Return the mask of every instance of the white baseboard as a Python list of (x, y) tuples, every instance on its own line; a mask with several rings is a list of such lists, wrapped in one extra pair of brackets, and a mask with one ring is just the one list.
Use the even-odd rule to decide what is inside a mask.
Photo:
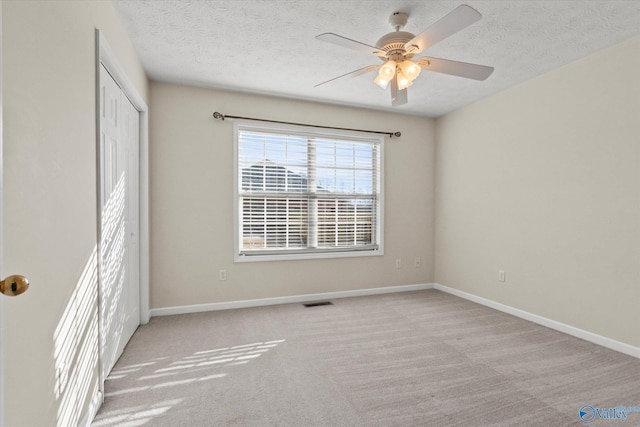
[(182, 306), (151, 309), (151, 317), (191, 313), (223, 310), (264, 306), (293, 303), (299, 303), (342, 298), (373, 295), (390, 293), (414, 291), (431, 289), (435, 286), (430, 283), (428, 284), (420, 284), (374, 288), (311, 294), (248, 300)]
[(90, 403), (89, 407), (82, 418), (78, 424), (79, 427), (89, 427), (97, 414), (98, 411), (102, 404), (103, 400), (103, 396), (101, 391), (97, 391), (97, 392), (92, 399)]
[(471, 294), (446, 286), (435, 283), (433, 288), (503, 312), (541, 325), (567, 334), (599, 345), (640, 359), (640, 348), (609, 338), (565, 324), (534, 314), (499, 303), (488, 299)]

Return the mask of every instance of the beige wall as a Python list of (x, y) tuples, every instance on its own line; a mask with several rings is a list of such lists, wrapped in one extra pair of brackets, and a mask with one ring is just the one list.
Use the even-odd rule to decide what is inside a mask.
[[(433, 231), (434, 121), (429, 119), (356, 109), (158, 83), (152, 83), (150, 113), (151, 133), (150, 176), (151, 186), (151, 307), (156, 308), (400, 285), (430, 283), (433, 278)], [(212, 119), (213, 111), (235, 115), (346, 127), (402, 131), (402, 138), (387, 140), (385, 147), (385, 255), (380, 257), (347, 258), (323, 260), (240, 263), (233, 262), (233, 151), (232, 122)], [(228, 280), (224, 282), (218, 280), (219, 269), (227, 270)], [(422, 268), (413, 268), (414, 257), (422, 258)], [(399, 256), (403, 261), (403, 267), (396, 271), (395, 260)]]
[[(635, 346), (640, 346), (640, 174), (640, 38), (636, 38), (441, 118), (437, 121), (435, 282), (455, 288)], [(506, 270), (506, 283), (498, 282), (498, 270)]]
[(96, 242), (95, 64), (94, 29), (100, 28), (142, 96), (148, 97), (146, 76), (110, 2), (102, 1), (3, 1), (4, 165), (4, 237), (3, 246), (4, 274), (24, 274), (31, 280), (31, 287), (25, 295), (4, 299), (6, 386), (5, 421), (8, 426), (38, 426), (73, 425), (85, 410), (97, 383), (95, 260), (92, 255)]

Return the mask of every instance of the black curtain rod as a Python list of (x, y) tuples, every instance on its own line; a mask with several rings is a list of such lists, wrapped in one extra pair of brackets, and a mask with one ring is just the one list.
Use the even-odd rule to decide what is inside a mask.
[(402, 132), (390, 132), (367, 130), (347, 128), (324, 126), (308, 124), (291, 122), (271, 120), (237, 116), (228, 115), (224, 115), (218, 112), (214, 112), (212, 116), (216, 119), (225, 120), (226, 118), (233, 119), (241, 119), (250, 120), (273, 123), (284, 124), (296, 125), (309, 126), (318, 128), (339, 130), (354, 131), (370, 133), (387, 135), (390, 137), (400, 137)]

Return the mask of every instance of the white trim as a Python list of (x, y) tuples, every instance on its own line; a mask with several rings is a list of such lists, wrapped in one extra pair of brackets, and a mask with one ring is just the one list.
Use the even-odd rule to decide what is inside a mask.
[(91, 401), (87, 410), (78, 423), (78, 427), (89, 427), (96, 415), (101, 405), (103, 400), (103, 396), (102, 392), (98, 391), (94, 396)]
[(151, 317), (160, 316), (224, 310), (283, 304), (309, 302), (323, 300), (394, 293), (424, 290), (433, 288), (433, 284), (430, 283), (426, 284), (418, 284), (353, 290), (290, 296), (259, 299), (214, 303), (151, 309)]
[(339, 250), (323, 252), (322, 251), (312, 252), (285, 253), (284, 251), (278, 254), (272, 254), (266, 255), (262, 254), (250, 255), (241, 255), (236, 252), (234, 260), (235, 263), (254, 262), (283, 261), (299, 260), (324, 259), (358, 257), (377, 256), (383, 256), (384, 254), (383, 249), (373, 249), (363, 250), (351, 249), (342, 251)]
[(532, 322), (558, 331), (593, 343), (640, 359), (640, 348), (606, 337), (537, 315), (478, 296), (446, 286), (435, 283), (433, 288), (450, 294), (494, 309)]
[(139, 165), (139, 238), (140, 251), (139, 268), (140, 292), (140, 323), (144, 325), (148, 323), (150, 319), (150, 244), (149, 217), (149, 122), (149, 113), (146, 107), (140, 114)]
[[(4, 243), (3, 234), (3, 212), (2, 208), (3, 192), (3, 136), (4, 132), (3, 125), (3, 94), (2, 87), (3, 75), (2, 46), (3, 42), (2, 21), (2, 6), (0, 3), (0, 281), (3, 277), (3, 247)], [(5, 383), (4, 366), (5, 362), (4, 352), (6, 347), (4, 345), (4, 318), (3, 297), (0, 295), (0, 427), (5, 427), (4, 417), (6, 413), (4, 409), (5, 401)]]

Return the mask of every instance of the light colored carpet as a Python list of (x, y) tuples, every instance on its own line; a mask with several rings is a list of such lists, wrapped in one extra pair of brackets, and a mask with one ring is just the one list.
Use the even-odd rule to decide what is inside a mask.
[[(422, 291), (333, 300), (334, 305), (309, 308), (296, 304), (152, 318), (150, 323), (138, 329), (106, 383), (106, 399), (92, 426), (483, 426), (487, 425), (550, 426), (582, 425), (578, 412), (583, 405), (605, 408), (620, 406), (640, 406), (640, 364), (639, 360), (433, 289)], [(640, 425), (640, 413), (630, 413), (625, 425)], [(597, 420), (589, 425), (617, 425), (621, 420)]]

